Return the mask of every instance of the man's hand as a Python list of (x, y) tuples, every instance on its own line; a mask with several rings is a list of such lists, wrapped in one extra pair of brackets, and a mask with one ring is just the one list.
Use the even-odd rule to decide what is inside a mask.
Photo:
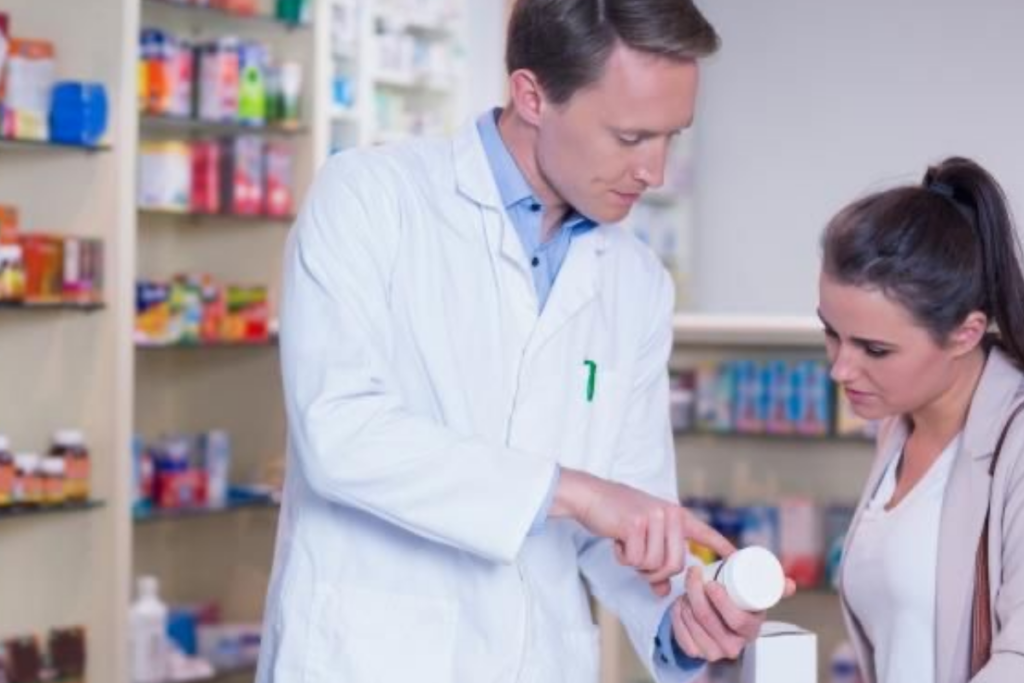
[(594, 534), (614, 540), (617, 558), (621, 564), (637, 569), (651, 585), (656, 594), (663, 596), (670, 592), (670, 578), (685, 569), (689, 541), (700, 543), (725, 556), (736, 550), (727, 540), (684, 508), (624, 485), (607, 481), (579, 471), (563, 468), (550, 513), (552, 517), (572, 517)]
[[(692, 567), (686, 574), (686, 593), (677, 600), (671, 609), (674, 636), (679, 647), (690, 657), (712, 662), (724, 659), (736, 659), (746, 645), (754, 641), (758, 636), (767, 612), (746, 612), (735, 605), (722, 585), (715, 582), (704, 583), (701, 567)], [(795, 583), (787, 578), (784, 598), (795, 594)]]

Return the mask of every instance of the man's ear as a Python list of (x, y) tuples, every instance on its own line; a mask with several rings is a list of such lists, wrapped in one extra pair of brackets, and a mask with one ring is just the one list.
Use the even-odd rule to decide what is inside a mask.
[(519, 69), (512, 73), (509, 81), (510, 99), (518, 116), (532, 126), (538, 126), (546, 103), (544, 93), (536, 74), (527, 69)]

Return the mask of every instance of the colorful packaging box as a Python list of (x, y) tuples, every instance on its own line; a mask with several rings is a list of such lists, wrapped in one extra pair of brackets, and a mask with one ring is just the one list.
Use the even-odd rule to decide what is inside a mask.
[(811, 500), (803, 498), (785, 498), (780, 501), (779, 509), (780, 529), (780, 560), (787, 576), (793, 579), (799, 588), (817, 587), (822, 583), (824, 566), (822, 517), (820, 508)]
[(2, 111), (5, 92), (6, 77), (6, 68), (9, 57), (10, 47), (10, 19), (7, 13), (0, 11), (0, 120), (2, 120)]
[(796, 383), (799, 388), (799, 415), (795, 430), (800, 434), (813, 436), (823, 436), (828, 434), (832, 421), (832, 388), (827, 364), (822, 361), (802, 361), (796, 365), (795, 371), (798, 376)]
[(260, 342), (269, 339), (269, 309), (268, 292), (265, 286), (250, 286), (228, 285), (225, 294), (226, 313), (222, 336), (225, 341), (242, 342)]
[(268, 216), (277, 217), (289, 217), (294, 213), (293, 176), (293, 151), (287, 143), (281, 142), (271, 142), (266, 145), (266, 173), (265, 212)]
[(166, 283), (147, 281), (139, 281), (136, 286), (136, 308), (135, 339), (138, 344), (162, 344), (171, 342), (170, 319), (170, 286)]
[(18, 244), (19, 216), (18, 211), (14, 206), (0, 205), (0, 245), (11, 245)]
[(223, 141), (221, 156), (222, 169), (221, 173), (222, 191), (221, 201), (227, 212), (237, 215), (252, 216), (263, 214), (264, 204), (264, 142), (259, 136), (239, 136)]
[(25, 269), (25, 300), (34, 303), (55, 303), (63, 300), (63, 241), (54, 235), (40, 234), (23, 234), (20, 238)]
[(55, 80), (55, 49), (50, 41), (12, 38), (8, 60), (4, 100), (3, 136), (26, 140), (45, 141), (49, 140), (49, 117), (51, 106), (51, 95)]
[(64, 238), (62, 290), (64, 301), (79, 303), (97, 303), (102, 301), (104, 280), (103, 245), (102, 240), (87, 238)]

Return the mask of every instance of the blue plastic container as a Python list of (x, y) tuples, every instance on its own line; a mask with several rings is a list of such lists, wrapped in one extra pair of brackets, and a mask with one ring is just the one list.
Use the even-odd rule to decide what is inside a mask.
[(50, 136), (51, 142), (85, 146), (96, 146), (106, 131), (108, 120), (108, 99), (104, 86), (96, 83), (72, 82), (59, 82), (54, 86), (50, 116)]

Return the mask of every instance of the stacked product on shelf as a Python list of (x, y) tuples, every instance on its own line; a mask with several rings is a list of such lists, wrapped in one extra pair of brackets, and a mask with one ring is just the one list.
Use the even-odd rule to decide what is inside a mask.
[(378, 88), (375, 93), (376, 124), (384, 136), (395, 134), (432, 135), (444, 133), (449, 123), (444, 108), (424, 104), (407, 90), (446, 95), (455, 88), (461, 61), (460, 48), (447, 31), (458, 21), (459, 9), (456, 3), (445, 0), (421, 0), (417, 2), (385, 3), (376, 16), (374, 48)]
[(97, 146), (106, 130), (108, 110), (106, 89), (101, 84), (72, 81), (59, 81), (56, 76), (57, 49), (50, 40), (15, 36), (14, 29), (16, 25), (8, 14), (0, 11), (0, 137), (13, 139), (87, 146)]
[(10, 683), (38, 683), (42, 681), (80, 681), (84, 679), (86, 664), (86, 628), (79, 626), (49, 629), (44, 645), (40, 635), (32, 634), (7, 638), (0, 642), (0, 679)]
[(141, 281), (137, 283), (135, 341), (140, 346), (153, 346), (231, 343), (265, 343), (271, 339), (271, 325), (269, 317), (268, 288), (263, 285), (248, 286), (219, 284), (208, 276), (179, 275), (169, 282)]
[(830, 379), (828, 363), (822, 360), (777, 360), (761, 361), (738, 359), (728, 361), (704, 363), (674, 374), (671, 391), (673, 428), (678, 432), (722, 433), (850, 437), (870, 438), (876, 426), (860, 419), (851, 411), (845, 398)]
[(303, 81), (303, 69), (300, 63), (289, 61), (279, 64), (271, 63), (269, 46), (253, 41), (244, 41), (232, 36), (195, 44), (168, 31), (157, 28), (146, 28), (140, 36), (139, 89), (139, 109), (144, 115), (198, 120), (215, 123), (228, 123), (256, 127), (272, 126), (287, 129), (297, 128), (300, 121), (300, 98)]
[(281, 141), (268, 141), (256, 136), (242, 135), (218, 140), (152, 140), (141, 143), (139, 169), (138, 206), (142, 209), (162, 212), (288, 218), (294, 212), (293, 179), (293, 151), (288, 143)]
[(35, 451), (13, 452), (11, 443), (6, 435), (0, 434), (0, 515), (13, 511), (38, 510), (88, 502), (90, 498), (90, 454), (81, 430), (62, 429), (55, 432), (49, 451), (43, 455)]
[(222, 430), (213, 430), (199, 435), (171, 435), (146, 445), (138, 434), (133, 440), (133, 512), (138, 516), (144, 516), (156, 510), (173, 511), (204, 509), (223, 510), (228, 504), (231, 442), (228, 434)]
[(168, 607), (161, 598), (158, 578), (142, 575), (137, 582), (137, 596), (129, 614), (131, 678), (132, 683), (172, 683), (212, 679), (219, 672), (229, 672), (255, 666), (258, 657), (261, 628), (261, 623), (226, 623), (221, 620), (219, 607), (215, 602)]
[[(256, 0), (159, 0), (171, 4), (195, 7), (204, 7), (219, 10), (226, 13), (243, 17), (249, 17), (258, 16), (260, 12), (260, 3)], [(311, 0), (276, 0), (273, 18), (288, 24), (296, 25), (309, 24), (311, 17)]]
[(14, 207), (0, 205), (0, 302), (15, 302), (35, 304), (48, 304), (61, 303), (87, 305), (99, 304), (102, 300), (103, 280), (103, 243), (99, 239), (63, 236), (46, 233), (20, 233), (18, 211)]

